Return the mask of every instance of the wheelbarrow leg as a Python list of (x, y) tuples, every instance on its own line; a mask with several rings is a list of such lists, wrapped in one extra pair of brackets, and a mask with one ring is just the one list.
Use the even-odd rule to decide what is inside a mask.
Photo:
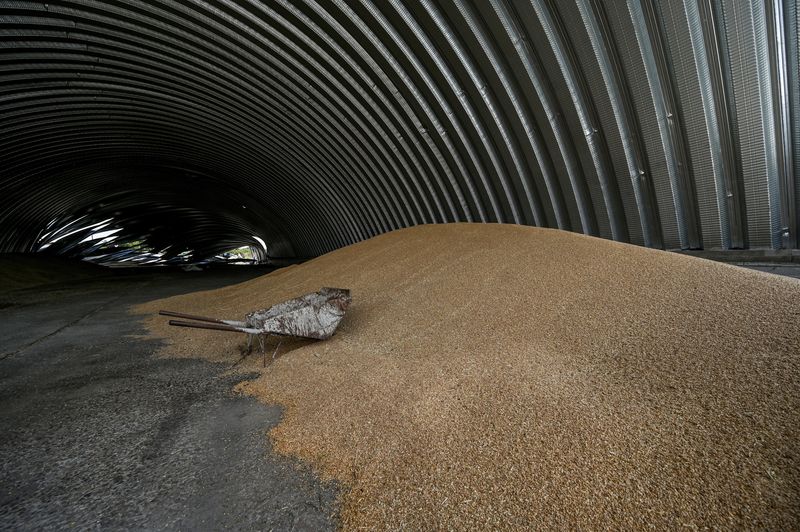
[(263, 359), (262, 365), (263, 364), (264, 368), (266, 364), (266, 351), (265, 349), (266, 343), (270, 335), (268, 334), (259, 334), (258, 337), (261, 350)]
[(278, 343), (272, 355), (272, 360), (273, 362), (279, 349), (282, 343), (282, 338), (280, 338)]

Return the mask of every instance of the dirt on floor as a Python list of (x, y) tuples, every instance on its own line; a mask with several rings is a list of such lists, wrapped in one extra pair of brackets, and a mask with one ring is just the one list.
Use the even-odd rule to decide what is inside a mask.
[[(137, 311), (153, 313), (160, 308), (230, 318), (326, 286), (352, 288), (354, 303), (335, 337), (325, 342), (290, 342), (275, 361), (261, 369), (261, 357), (249, 356), (239, 366), (261, 371), (261, 377), (240, 387), (265, 402), (285, 405), (285, 418), (270, 434), (278, 451), (307, 460), (325, 476), (339, 479), (348, 489), (343, 497), (342, 521), (345, 528), (431, 529), (435, 528), (604, 529), (703, 527), (793, 529), (800, 523), (800, 282), (694, 258), (557, 231), (507, 225), (451, 224), (419, 227), (393, 232), (239, 285), (176, 297), (141, 306)], [(153, 317), (149, 322), (152, 332), (169, 340), (168, 354), (236, 362), (243, 339), (235, 334), (168, 327), (164, 318)]]

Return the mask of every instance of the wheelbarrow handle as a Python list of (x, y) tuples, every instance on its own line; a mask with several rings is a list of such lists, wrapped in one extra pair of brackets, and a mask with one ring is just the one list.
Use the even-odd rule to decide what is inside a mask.
[(207, 317), (193, 315), (164, 310), (160, 310), (158, 315), (187, 319), (204, 322), (220, 324), (226, 325), (225, 321), (219, 319)]
[(223, 324), (207, 323), (203, 323), (175, 320), (169, 320), (169, 325), (174, 326), (205, 329), (252, 334), (262, 334), (265, 332), (258, 329), (243, 327), (239, 327)]

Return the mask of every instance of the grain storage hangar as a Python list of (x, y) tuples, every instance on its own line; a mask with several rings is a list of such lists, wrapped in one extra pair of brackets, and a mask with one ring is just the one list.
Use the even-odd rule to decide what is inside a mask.
[[(800, 6), (792, 0), (0, 0), (0, 480), (0, 529), (495, 530), (800, 529)], [(313, 299), (312, 293), (336, 315), (332, 329), (300, 338), (286, 333), (286, 317), (275, 310)], [(254, 314), (281, 324), (272, 337), (254, 330)], [(194, 328), (169, 327), (161, 312), (193, 320)]]

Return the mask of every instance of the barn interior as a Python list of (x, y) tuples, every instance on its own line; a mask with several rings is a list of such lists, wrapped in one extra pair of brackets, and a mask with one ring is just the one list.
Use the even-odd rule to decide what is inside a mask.
[[(794, 0), (0, 0), (0, 435), (0, 528), (7, 529), (485, 529), (800, 528), (800, 115), (800, 9)], [(170, 327), (161, 310), (233, 320), (324, 287), (349, 288), (353, 299), (335, 334), (325, 341), (275, 334), (249, 352), (247, 334)]]

